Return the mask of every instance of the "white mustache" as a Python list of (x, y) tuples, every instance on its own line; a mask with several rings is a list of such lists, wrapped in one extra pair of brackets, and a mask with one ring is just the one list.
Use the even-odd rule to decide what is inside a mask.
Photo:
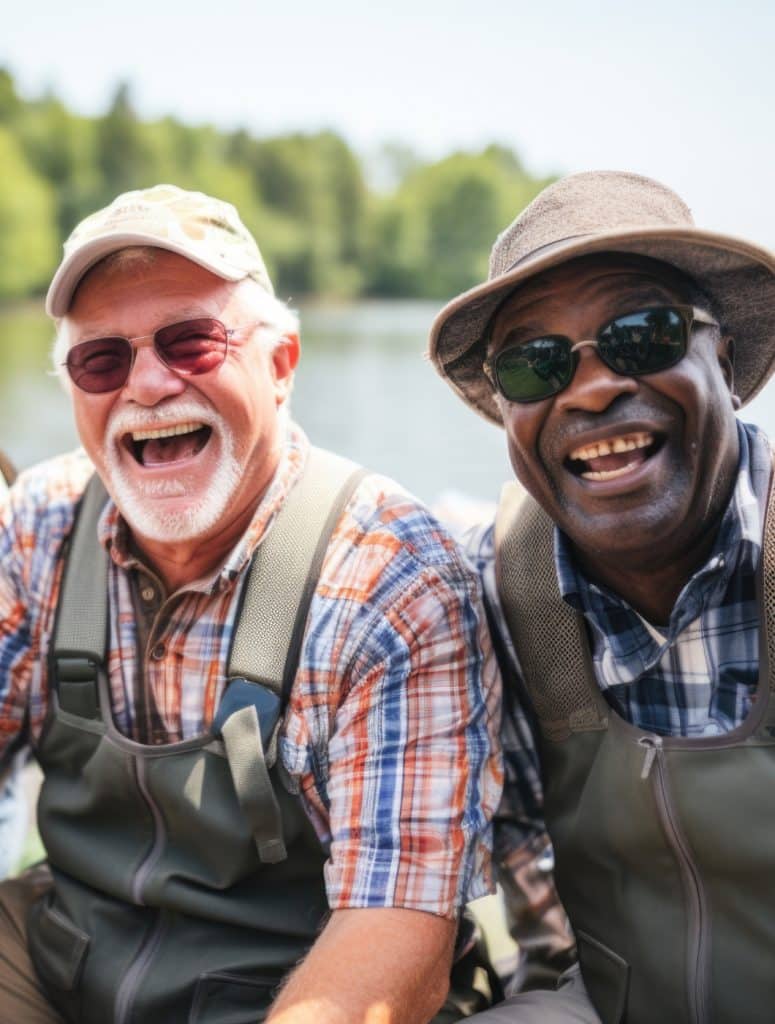
[(149, 408), (120, 408), (110, 415), (106, 430), (107, 440), (111, 442), (119, 439), (126, 434), (137, 430), (154, 429), (158, 427), (193, 421), (201, 422), (210, 427), (219, 427), (222, 423), (221, 417), (211, 408), (201, 403), (185, 398)]

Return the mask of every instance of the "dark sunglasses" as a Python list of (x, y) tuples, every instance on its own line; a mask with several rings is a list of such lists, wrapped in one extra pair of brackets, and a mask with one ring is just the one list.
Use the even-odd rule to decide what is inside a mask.
[(260, 321), (228, 329), (218, 320), (204, 317), (187, 320), (163, 327), (153, 334), (130, 338), (120, 337), (107, 337), (81, 342), (70, 349), (64, 364), (74, 384), (83, 391), (93, 394), (109, 392), (123, 387), (129, 377), (137, 348), (152, 346), (161, 362), (176, 373), (185, 376), (198, 376), (218, 369), (226, 359), (230, 338), (239, 331), (256, 326)]
[(690, 333), (694, 322), (718, 326), (707, 314), (689, 306), (660, 306), (652, 307), (621, 315), (604, 324), (597, 332), (594, 340), (583, 340), (574, 344), (569, 338), (559, 335), (550, 335), (509, 343), (507, 334), (506, 345), (484, 362), (484, 370), (491, 383), (508, 401), (520, 403), (535, 402), (557, 394), (570, 384), (579, 360), (578, 349), (594, 345), (601, 360), (615, 373), (626, 376), (646, 375), (668, 369), (679, 362), (686, 354)]

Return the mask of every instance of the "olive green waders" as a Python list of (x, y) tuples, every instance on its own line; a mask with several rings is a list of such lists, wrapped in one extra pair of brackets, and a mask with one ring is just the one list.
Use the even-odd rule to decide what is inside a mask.
[(575, 932), (584, 982), (603, 1024), (710, 1024), (771, 1024), (775, 1017), (775, 887), (773, 883), (775, 800), (775, 702), (770, 664), (775, 652), (775, 526), (771, 492), (765, 524), (762, 563), (759, 568), (760, 676), (754, 707), (742, 725), (723, 735), (707, 739), (661, 738), (628, 724), (608, 707), (596, 682), (583, 617), (564, 603), (559, 593), (553, 557), (553, 524), (536, 503), (512, 484), (501, 499), (496, 528), (499, 591), (531, 703), (540, 725), (539, 747), (545, 796), (545, 819), (555, 850), (557, 887)]
[(236, 1024), (264, 1019), (278, 984), (314, 943), (327, 911), (323, 877), (324, 852), (277, 754), (277, 730), (295, 671), (308, 608), (331, 531), (362, 472), (336, 456), (313, 450), (307, 467), (252, 561), (232, 646), (223, 698), (211, 730), (199, 738), (158, 746), (141, 745), (120, 734), (112, 721), (105, 655), (108, 634), (107, 553), (97, 544), (96, 524), (105, 496), (94, 480), (84, 498), (69, 550), (51, 659), (50, 714), (35, 753), (44, 772), (38, 818), (55, 885), (33, 905), (28, 924), (28, 949), (49, 1001), (67, 1021), (82, 1024)]

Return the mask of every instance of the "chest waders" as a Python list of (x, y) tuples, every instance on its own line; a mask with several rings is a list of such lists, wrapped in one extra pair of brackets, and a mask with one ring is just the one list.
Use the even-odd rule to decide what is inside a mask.
[(724, 735), (708, 739), (663, 738), (632, 726), (609, 708), (595, 680), (584, 620), (560, 598), (553, 558), (553, 524), (532, 499), (510, 485), (502, 497), (496, 525), (497, 567), (501, 597), (530, 700), (540, 726), (539, 749), (545, 793), (545, 819), (555, 849), (557, 887), (575, 932), (585, 985), (604, 1024), (771, 1024), (775, 1019), (775, 704), (771, 669), (775, 655), (775, 528), (772, 492), (766, 518), (758, 586), (760, 621), (760, 675), (754, 707), (741, 725)]
[(237, 1024), (264, 1019), (278, 983), (309, 950), (328, 912), (322, 872), (326, 855), (277, 756), (277, 731), (296, 669), (306, 618), (330, 535), (363, 472), (341, 458), (313, 449), (305, 472), (292, 491), (251, 563), (230, 653), (224, 695), (211, 731), (199, 738), (158, 746), (141, 745), (119, 733), (112, 721), (105, 655), (108, 632), (107, 554), (97, 543), (96, 523), (106, 495), (95, 477), (87, 490), (70, 545), (51, 658), (50, 713), (36, 753), (45, 776), (39, 803), (39, 825), (56, 885), (33, 909), (29, 923), (29, 952), (50, 999), (68, 1021), (83, 1024)]

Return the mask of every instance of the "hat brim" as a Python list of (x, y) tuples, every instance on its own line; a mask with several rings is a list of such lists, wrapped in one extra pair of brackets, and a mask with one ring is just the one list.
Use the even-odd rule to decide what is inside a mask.
[(203, 256), (193, 248), (171, 240), (163, 239), (153, 233), (121, 232), (101, 236), (80, 246), (62, 261), (47, 292), (45, 308), (48, 315), (53, 318), (64, 316), (69, 308), (78, 285), (87, 272), (102, 259), (122, 249), (135, 246), (148, 246), (167, 250), (182, 256), (225, 280), (238, 281), (248, 276), (247, 272), (225, 261)]
[(500, 304), (529, 278), (569, 260), (593, 253), (619, 253), (641, 255), (674, 265), (694, 279), (715, 301), (725, 330), (735, 339), (735, 389), (744, 405), (763, 387), (775, 367), (775, 254), (741, 239), (696, 229), (676, 228), (672, 229), (656, 228), (624, 231), (569, 239), (519, 263), (510, 271), (473, 288), (449, 302), (436, 317), (431, 329), (428, 355), (438, 372), (464, 401), (489, 421), (502, 425), (502, 418), (491, 386), (483, 370), (490, 321)]

